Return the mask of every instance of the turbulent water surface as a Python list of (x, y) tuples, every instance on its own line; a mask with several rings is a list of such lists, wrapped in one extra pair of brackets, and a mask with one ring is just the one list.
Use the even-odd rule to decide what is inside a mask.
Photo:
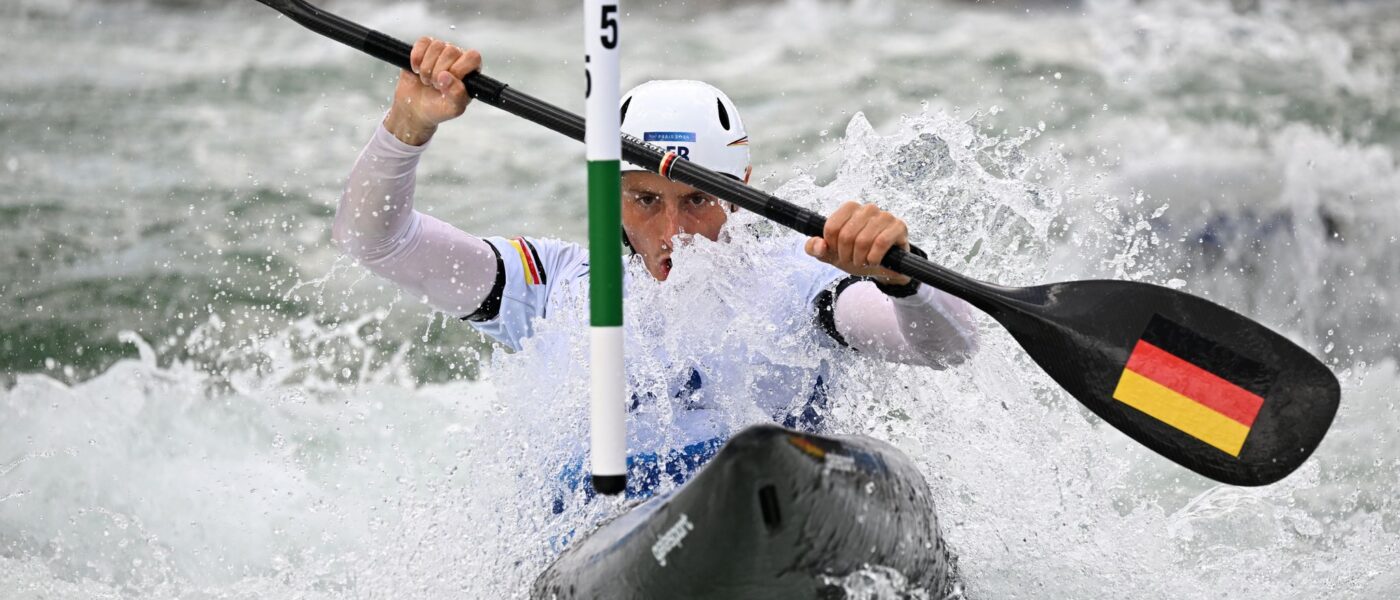
[[(892, 441), (923, 465), (971, 598), (1393, 598), (1400, 589), (1400, 418), (1396, 411), (1400, 261), (1400, 11), (1390, 2), (1115, 1), (973, 5), (870, 0), (625, 3), (624, 81), (659, 77), (707, 79), (730, 92), (751, 131), (758, 186), (822, 211), (852, 197), (879, 202), (908, 218), (917, 241), (946, 266), (1009, 285), (1102, 276), (1159, 282), (1207, 296), (1275, 327), (1328, 362), (1343, 382), (1343, 404), (1331, 434), (1302, 470), (1274, 486), (1252, 489), (1215, 485), (1143, 450), (1061, 393), (988, 318), (979, 355), (948, 372), (890, 366), (844, 352), (818, 355), (771, 335), (763, 308), (744, 304), (772, 293), (763, 268), (740, 276), (750, 238), (684, 249), (673, 283), (637, 286), (627, 307), (635, 356), (654, 345), (684, 359), (741, 345), (780, 366), (835, 361), (834, 426)], [(603, 501), (552, 518), (546, 506), (553, 475), (585, 432), (584, 325), (561, 317), (544, 326), (535, 352), (509, 354), (335, 254), (328, 226), (347, 169), (386, 107), (395, 71), (305, 32), (255, 2), (9, 0), (0, 5), (0, 410), (0, 596), (17, 598), (520, 597), (566, 533), (617, 512)], [(585, 239), (582, 147), (484, 106), (440, 131), (420, 170), (419, 207), (473, 232)], [(583, 103), (576, 3), (352, 1), (325, 4), (401, 38), (430, 33), (481, 47), (492, 75), (577, 111)], [(855, 597), (921, 596), (874, 572), (844, 579)], [(633, 385), (655, 385), (642, 362)]]

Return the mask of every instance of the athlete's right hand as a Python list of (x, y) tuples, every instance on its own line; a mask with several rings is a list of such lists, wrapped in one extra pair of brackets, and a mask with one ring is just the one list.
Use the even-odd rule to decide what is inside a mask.
[(385, 120), (385, 127), (400, 140), (412, 145), (422, 145), (430, 139), (438, 125), (461, 115), (471, 99), (462, 80), (468, 73), (481, 69), (481, 54), (475, 50), (465, 50), (446, 42), (425, 36), (416, 41), (409, 57), (412, 71), (402, 71), (395, 91), (394, 102)]

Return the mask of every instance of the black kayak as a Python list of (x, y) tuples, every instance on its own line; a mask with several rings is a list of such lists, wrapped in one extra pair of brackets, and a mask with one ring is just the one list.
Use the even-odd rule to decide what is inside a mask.
[(954, 585), (954, 569), (940, 532), (929, 487), (911, 460), (889, 444), (860, 436), (826, 437), (801, 433), (772, 425), (753, 426), (734, 436), (694, 478), (670, 494), (650, 500), (572, 544), (535, 582), (532, 597), (551, 600), (688, 598), (838, 599), (847, 596), (838, 579), (864, 571), (897, 572), (912, 590), (920, 590), (930, 598), (944, 598)]

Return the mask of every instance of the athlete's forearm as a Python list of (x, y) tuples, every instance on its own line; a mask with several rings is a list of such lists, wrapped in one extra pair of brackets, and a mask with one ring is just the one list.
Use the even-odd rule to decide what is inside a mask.
[(383, 121), (384, 128), (397, 139), (410, 146), (423, 146), (430, 140), (437, 130), (437, 126), (416, 116), (409, 110), (396, 103), (390, 110)]
[(333, 240), (348, 254), (356, 258), (373, 272), (393, 281), (406, 290), (427, 300), (430, 304), (455, 316), (464, 316), (476, 311), (496, 280), (496, 255), (487, 242), (413, 209), (417, 163), (424, 148), (403, 143), (381, 125), (356, 162), (337, 210), (333, 227)]
[(381, 124), (358, 157), (337, 207), (332, 234), (333, 240), (349, 254), (362, 260), (371, 261), (381, 258), (393, 251), (397, 240), (403, 236), (413, 219), (413, 201), (416, 183), (416, 169), (424, 147), (408, 145), (399, 141)]
[(834, 318), (837, 330), (848, 344), (855, 349), (895, 362), (943, 367), (960, 363), (977, 349), (977, 330), (971, 307), (963, 301), (929, 286), (921, 285), (917, 293), (905, 298), (891, 298), (883, 293), (871, 282), (861, 282), (848, 287), (835, 299)]

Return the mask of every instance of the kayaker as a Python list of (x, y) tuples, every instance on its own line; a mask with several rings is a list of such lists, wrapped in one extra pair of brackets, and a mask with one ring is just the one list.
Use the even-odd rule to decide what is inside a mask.
[[(557, 289), (587, 280), (587, 250), (575, 243), (537, 238), (477, 237), (413, 208), (417, 161), (440, 125), (463, 114), (470, 100), (461, 78), (482, 66), (480, 53), (424, 36), (413, 45), (410, 71), (401, 72), (390, 110), (355, 163), (334, 219), (333, 239), (340, 248), (371, 270), (515, 350), (534, 332), (534, 320), (546, 318)], [(877, 265), (891, 247), (909, 248), (905, 222), (874, 205), (847, 201), (828, 217), (823, 237), (792, 238), (791, 251), (766, 259), (788, 261), (805, 318), (775, 317), (775, 336), (807, 336), (891, 361), (940, 368), (959, 363), (976, 350), (977, 336), (971, 308), (962, 301)], [(717, 88), (696, 81), (651, 81), (629, 91), (621, 103), (623, 131), (746, 183), (751, 173), (747, 134), (733, 102)], [(650, 277), (663, 281), (672, 274), (672, 249), (694, 236), (723, 241), (725, 223), (737, 207), (690, 187), (623, 162), (622, 220), (625, 240)], [(630, 457), (629, 496), (646, 497), (665, 479), (678, 484), (713, 454), (731, 432), (724, 420), (706, 417), (715, 399), (702, 400), (699, 392), (713, 374), (753, 366), (720, 357), (678, 367), (670, 399), (686, 409), (674, 412), (685, 437), (674, 451)], [(779, 424), (815, 432), (821, 428), (829, 375), (824, 365), (795, 375), (789, 366), (774, 367), (774, 381), (754, 386), (753, 401)], [(657, 402), (654, 394), (631, 403)], [(634, 431), (648, 427), (633, 421)]]

